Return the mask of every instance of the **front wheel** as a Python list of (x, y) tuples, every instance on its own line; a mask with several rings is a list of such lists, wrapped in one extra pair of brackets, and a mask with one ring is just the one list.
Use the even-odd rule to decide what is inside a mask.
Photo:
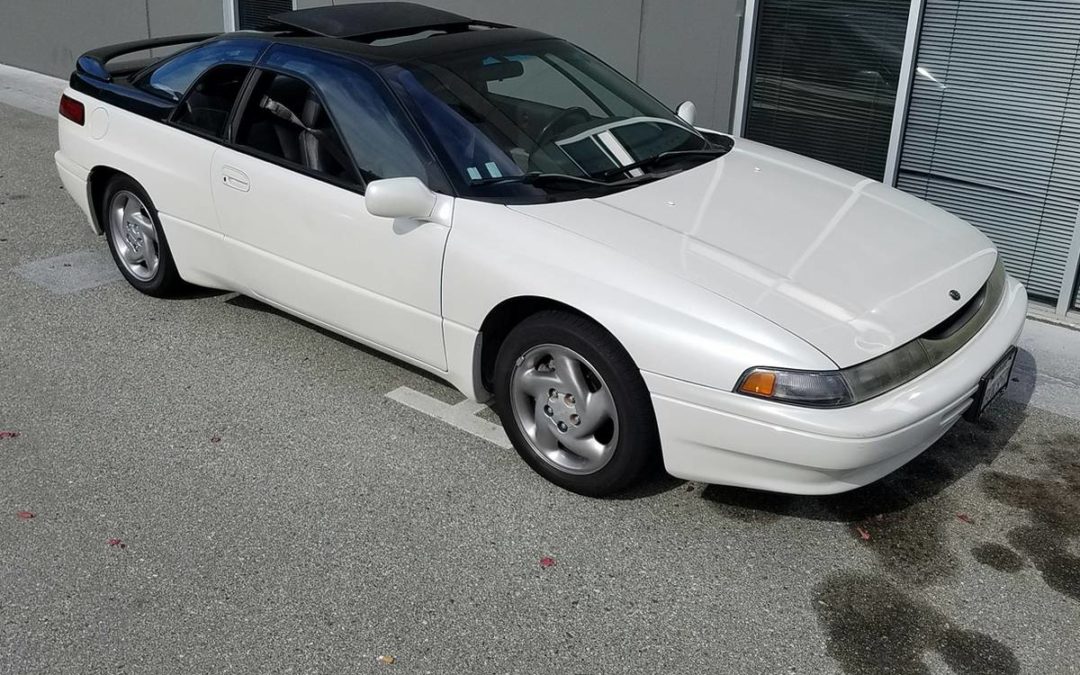
[(654, 413), (644, 381), (629, 355), (609, 333), (593, 321), (568, 312), (550, 311), (531, 316), (512, 330), (499, 350), (495, 371), (496, 408), (505, 429), (519, 455), (535, 470), (556, 485), (583, 495), (601, 497), (619, 493), (634, 485), (658, 455), (659, 445)]

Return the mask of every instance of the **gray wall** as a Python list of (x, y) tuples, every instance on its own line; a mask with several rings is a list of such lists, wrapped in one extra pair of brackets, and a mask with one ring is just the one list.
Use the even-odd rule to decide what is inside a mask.
[(223, 26), (223, 0), (0, 0), (0, 62), (64, 78), (72, 71), (75, 59), (82, 53), (92, 48), (117, 42), (184, 33), (220, 31)]
[[(737, 65), (740, 19), (743, 4), (742, 0), (417, 0), (424, 3), (473, 17), (524, 26), (565, 38), (589, 50), (638, 82), (672, 108), (688, 98), (694, 100), (699, 110), (698, 124), (724, 130), (729, 129)], [(298, 8), (326, 5), (330, 0), (295, 0)], [(331, 0), (336, 4), (343, 4), (357, 0)]]
[[(571, 40), (600, 56), (672, 107), (692, 98), (699, 107), (699, 124), (728, 130), (736, 70), (741, 0), (419, 0), (425, 3), (471, 16), (530, 27)], [(223, 0), (0, 0), (0, 62), (67, 78), (78, 55), (91, 48), (116, 42), (181, 33), (222, 30), (223, 24)], [(332, 0), (296, 0), (297, 8), (324, 5)]]

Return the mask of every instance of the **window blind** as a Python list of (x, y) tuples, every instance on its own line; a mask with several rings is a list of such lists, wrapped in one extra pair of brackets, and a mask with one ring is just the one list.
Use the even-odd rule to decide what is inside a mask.
[(1064, 285), (1070, 291), (1075, 280), (1064, 278), (1068, 254), (1080, 207), (1080, 3), (1075, 0), (926, 0), (917, 56), (917, 65), (898, 174), (898, 187), (944, 208), (979, 227), (997, 244), (1009, 271), (1024, 282), (1033, 296), (1055, 301)]
[(237, 29), (242, 30), (257, 30), (266, 27), (268, 23), (267, 17), (277, 13), (293, 10), (293, 0), (237, 0)]
[(802, 154), (881, 180), (884, 173), (911, 0), (761, 0), (758, 5), (746, 123), (743, 132), (746, 137)]

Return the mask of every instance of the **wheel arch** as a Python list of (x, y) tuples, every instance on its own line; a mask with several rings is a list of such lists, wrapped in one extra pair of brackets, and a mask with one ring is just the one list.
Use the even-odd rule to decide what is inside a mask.
[(105, 189), (111, 180), (117, 176), (125, 176), (134, 180), (131, 176), (117, 169), (103, 165), (98, 165), (91, 169), (87, 179), (88, 202), (90, 206), (92, 224), (96, 233), (100, 235), (104, 234), (104, 225), (101, 221), (101, 207)]
[(476, 370), (475, 375), (477, 384), (490, 394), (493, 390), (494, 370), (496, 357), (501, 346), (513, 328), (529, 317), (541, 312), (555, 310), (568, 312), (591, 320), (611, 334), (611, 330), (594, 317), (579, 309), (568, 304), (546, 297), (534, 295), (522, 295), (503, 300), (489, 311), (481, 325), (478, 338)]

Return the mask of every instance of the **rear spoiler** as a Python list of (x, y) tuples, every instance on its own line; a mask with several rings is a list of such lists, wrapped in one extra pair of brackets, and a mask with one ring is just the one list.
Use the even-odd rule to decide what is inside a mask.
[(149, 39), (129, 42), (107, 46), (88, 51), (77, 59), (76, 68), (78, 72), (101, 81), (108, 82), (112, 81), (112, 75), (107, 67), (108, 62), (124, 55), (153, 49), (201, 42), (218, 36), (221, 33), (209, 33), (205, 34), (193, 34)]

